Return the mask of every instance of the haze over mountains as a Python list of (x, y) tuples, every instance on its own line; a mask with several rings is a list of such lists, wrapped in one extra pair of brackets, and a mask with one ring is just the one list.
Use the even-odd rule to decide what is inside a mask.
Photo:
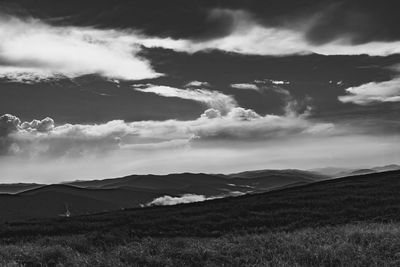
[(103, 235), (113, 232), (117, 238), (136, 238), (153, 236), (162, 237), (201, 237), (220, 236), (226, 233), (238, 234), (271, 231), (288, 231), (305, 227), (314, 227), (338, 225), (347, 223), (374, 222), (395, 222), (399, 220), (399, 207), (400, 170), (326, 180), (300, 186), (276, 190), (269, 192), (188, 204), (164, 207), (155, 207), (108, 212), (86, 216), (73, 216), (67, 220), (63, 218), (47, 220), (48, 219), (12, 224), (2, 224), (0, 231), (0, 236), (4, 238), (11, 237), (20, 238), (26, 236), (73, 234), (85, 234), (97, 231), (101, 233), (101, 240), (104, 241)]
[(398, 170), (400, 169), (400, 165), (394, 164), (390, 164), (388, 165), (369, 168), (361, 168), (357, 169), (345, 168), (330, 167), (313, 169), (309, 170), (310, 171), (326, 175), (334, 178), (341, 177), (356, 175), (363, 174), (367, 174), (379, 172)]
[(10, 185), (4, 184), (0, 186), (0, 190), (7, 193), (0, 194), (0, 213), (2, 219), (18, 219), (62, 216), (66, 211), (67, 207), (73, 215), (83, 214), (151, 205), (153, 200), (159, 205), (168, 204), (163, 201), (165, 197), (173, 198), (173, 204), (197, 201), (215, 198), (262, 192), (281, 187), (309, 183), (328, 178), (327, 176), (299, 170), (267, 170), (263, 171), (247, 172), (239, 174), (223, 175), (185, 173), (164, 175), (135, 175), (119, 178), (88, 181), (76, 181), (59, 184), (44, 185), (40, 184), (20, 184)]
[(120, 178), (84, 181), (75, 181), (58, 184), (0, 184), (0, 216), (2, 220), (16, 220), (32, 218), (64, 216), (67, 210), (73, 215), (77, 215), (155, 205), (167, 205), (200, 201), (231, 196), (235, 196), (252, 193), (259, 193), (277, 189), (302, 185), (332, 178), (393, 170), (400, 169), (400, 165), (388, 165), (388, 166), (369, 168), (371, 169), (347, 170), (336, 168), (325, 168), (311, 171), (293, 170), (259, 170), (228, 174), (185, 173), (164, 175), (133, 175)]

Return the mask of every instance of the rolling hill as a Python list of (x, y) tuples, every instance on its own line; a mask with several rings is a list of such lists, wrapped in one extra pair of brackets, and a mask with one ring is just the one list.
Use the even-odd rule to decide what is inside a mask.
[(44, 186), (44, 184), (28, 183), (13, 183), (11, 184), (0, 184), (0, 194), (3, 193), (17, 193), (28, 190)]
[[(326, 176), (295, 170), (265, 170), (227, 175), (218, 175), (185, 173), (164, 175), (135, 175), (119, 178), (88, 181), (77, 181), (51, 185), (25, 184), (19, 187), (11, 187), (11, 192), (0, 194), (0, 220), (20, 220), (32, 218), (54, 217), (61, 216), (66, 212), (66, 205), (73, 215), (79, 215), (138, 207), (151, 202), (155, 199), (164, 196), (179, 197), (186, 194), (198, 195), (207, 198), (224, 197), (249, 193), (259, 193), (282, 187), (287, 187), (311, 183), (326, 178)], [(4, 185), (3, 190), (8, 188)]]
[[(7, 266), (131, 266), (398, 266), (398, 258), (400, 219), (400, 171), (390, 171), (321, 181), (296, 187), (285, 188), (268, 192), (180, 205), (139, 208), (60, 218), (28, 220), (0, 224), (0, 264)], [(65, 188), (50, 188), (53, 192)]]
[(160, 194), (142, 191), (129, 190), (121, 188), (115, 189), (89, 189), (76, 187), (68, 185), (49, 185), (25, 191), (17, 194), (0, 194), (0, 213), (3, 220), (62, 216), (66, 211), (66, 206), (75, 214), (85, 214), (103, 211), (120, 209), (126, 207), (134, 207), (139, 205), (144, 202), (149, 201), (156, 197), (160, 196)]
[(126, 238), (150, 236), (218, 236), (230, 233), (250, 233), (276, 231), (287, 231), (307, 227), (317, 227), (358, 222), (393, 222), (400, 221), (400, 171), (385, 172), (362, 175), (317, 182), (310, 184), (267, 192), (187, 204), (130, 209), (66, 218), (52, 219), (3, 224), (0, 230), (0, 237), (12, 237), (36, 235), (73, 234), (96, 232), (102, 232), (117, 236), (122, 239)]

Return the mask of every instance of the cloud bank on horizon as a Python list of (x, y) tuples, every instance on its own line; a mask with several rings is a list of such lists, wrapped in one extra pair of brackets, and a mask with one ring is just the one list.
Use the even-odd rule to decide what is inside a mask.
[(146, 143), (150, 149), (168, 143), (175, 146), (179, 140), (183, 144), (188, 144), (193, 141), (227, 139), (236, 140), (271, 140), (293, 136), (308, 135), (323, 135), (335, 133), (334, 125), (329, 123), (318, 123), (307, 120), (307, 114), (298, 114), (291, 110), (286, 116), (269, 115), (261, 116), (252, 110), (239, 107), (230, 107), (227, 113), (222, 114), (220, 110), (212, 108), (208, 109), (197, 119), (186, 121), (173, 120), (159, 121), (147, 121), (125, 122), (121, 120), (110, 121), (102, 124), (71, 124), (55, 125), (54, 120), (50, 118), (28, 122), (22, 122), (18, 117), (8, 114), (0, 116), (0, 154), (17, 155), (25, 157), (42, 155), (48, 157), (75, 156), (84, 156), (88, 154), (124, 149), (145, 148)]

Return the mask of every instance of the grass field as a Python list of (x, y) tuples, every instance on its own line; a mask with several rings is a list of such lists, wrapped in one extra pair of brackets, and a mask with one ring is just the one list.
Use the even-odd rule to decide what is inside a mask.
[(22, 222), (9, 222), (0, 226), (0, 263), (5, 266), (55, 266), (59, 264), (69, 266), (253, 266), (400, 266), (400, 171), (384, 173), (365, 175), (320, 182), (309, 185), (275, 191), (267, 193), (174, 206), (127, 210), (87, 216), (48, 220), (34, 220)]
[(196, 237), (178, 238), (159, 238), (149, 237), (130, 241), (126, 243), (113, 244), (95, 237), (89, 238), (85, 235), (80, 235), (49, 237), (44, 237), (32, 242), (0, 245), (0, 262), (1, 266), (118, 266), (400, 266), (400, 224), (386, 224), (362, 223), (334, 227), (310, 228), (295, 231), (245, 235), (241, 236), (229, 235), (217, 238), (202, 238)]

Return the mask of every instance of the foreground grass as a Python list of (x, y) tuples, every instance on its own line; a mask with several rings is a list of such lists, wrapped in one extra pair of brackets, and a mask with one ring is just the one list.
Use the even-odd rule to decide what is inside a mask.
[(362, 223), (312, 229), (304, 229), (291, 232), (277, 232), (239, 236), (228, 235), (216, 238), (199, 238), (195, 237), (177, 238), (149, 238), (133, 239), (122, 243), (115, 242), (105, 235), (99, 236), (95, 234), (63, 236), (43, 237), (31, 242), (3, 243), (0, 247), (0, 266), (7, 266), (400, 266), (400, 224), (376, 223)]

